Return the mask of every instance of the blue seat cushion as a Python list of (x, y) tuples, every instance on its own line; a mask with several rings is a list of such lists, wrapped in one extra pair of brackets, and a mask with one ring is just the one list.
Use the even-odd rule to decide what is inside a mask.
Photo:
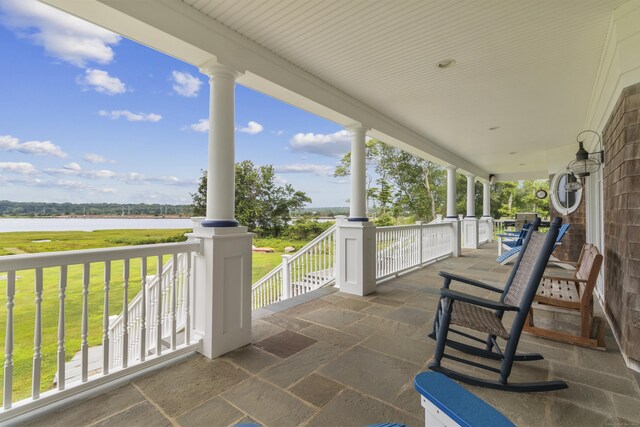
[(437, 372), (424, 372), (417, 375), (414, 380), (414, 386), (418, 392), (462, 427), (490, 426), (495, 427), (516, 427), (513, 423), (493, 407), (452, 380)]

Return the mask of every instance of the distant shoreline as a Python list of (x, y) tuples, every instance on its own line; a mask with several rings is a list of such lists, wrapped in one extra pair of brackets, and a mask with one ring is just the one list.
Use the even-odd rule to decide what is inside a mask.
[(190, 216), (172, 215), (152, 215), (148, 214), (136, 215), (103, 215), (99, 214), (89, 215), (75, 214), (77, 215), (56, 215), (46, 216), (42, 215), (34, 216), (29, 215), (15, 216), (0, 216), (0, 219), (76, 219), (80, 218), (91, 219), (190, 219)]

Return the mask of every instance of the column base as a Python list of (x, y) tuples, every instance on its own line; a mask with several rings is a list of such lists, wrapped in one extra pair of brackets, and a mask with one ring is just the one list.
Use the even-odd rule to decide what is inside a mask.
[(336, 284), (342, 292), (360, 296), (371, 294), (376, 291), (376, 282), (375, 225), (369, 221), (343, 222), (337, 224), (336, 249)]
[(194, 226), (194, 232), (189, 234), (189, 238), (200, 240), (202, 247), (201, 252), (195, 256), (193, 305), (194, 333), (204, 338), (200, 353), (209, 358), (214, 358), (251, 343), (251, 288), (252, 254), (251, 249), (253, 234), (247, 232), (247, 227), (212, 227)]

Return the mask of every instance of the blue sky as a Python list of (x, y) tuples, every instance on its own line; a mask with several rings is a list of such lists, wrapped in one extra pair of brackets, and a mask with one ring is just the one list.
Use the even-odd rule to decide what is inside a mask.
[[(0, 199), (16, 201), (150, 203), (189, 204), (201, 170), (206, 168), (207, 144), (206, 124), (201, 121), (208, 117), (208, 79), (195, 67), (31, 0), (0, 0), (0, 50), (4, 59), (0, 71)], [(274, 164), (280, 184), (286, 182), (307, 193), (313, 200), (312, 206), (346, 206), (349, 192), (348, 180), (332, 177), (333, 168), (349, 147), (349, 136), (339, 125), (238, 85), (236, 91), (236, 161), (250, 160), (259, 165)]]

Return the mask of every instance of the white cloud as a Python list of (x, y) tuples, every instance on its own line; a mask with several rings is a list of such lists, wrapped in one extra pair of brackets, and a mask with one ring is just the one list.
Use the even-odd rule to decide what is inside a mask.
[(271, 131), (271, 135), (272, 134), (276, 136), (281, 136), (284, 132), (283, 130), (280, 130), (276, 131)]
[(112, 188), (104, 188), (100, 189), (100, 192), (105, 193), (117, 193), (118, 191), (116, 189)]
[(52, 155), (61, 158), (67, 158), (68, 156), (60, 147), (48, 141), (29, 141), (22, 143), (18, 142), (20, 140), (9, 135), (0, 136), (0, 150), (21, 152), (25, 154), (44, 155)]
[(249, 121), (247, 126), (238, 129), (239, 132), (247, 133), (253, 135), (262, 132), (264, 128), (263, 127), (262, 125), (254, 121)]
[(65, 169), (73, 171), (78, 171), (82, 169), (80, 165), (79, 164), (75, 162), (72, 162), (64, 166), (64, 170)]
[(91, 163), (97, 164), (98, 163), (115, 163), (115, 161), (111, 160), (108, 159), (101, 155), (94, 153), (88, 153), (84, 155), (83, 159), (88, 162)]
[(189, 97), (196, 97), (199, 91), (202, 84), (202, 81), (189, 73), (176, 71), (174, 70), (172, 73), (173, 85), (172, 87), (175, 93), (182, 96)]
[(293, 150), (321, 155), (329, 157), (341, 157), (350, 150), (350, 146), (351, 136), (349, 130), (343, 130), (330, 134), (299, 133), (293, 136), (289, 145)]
[(189, 126), (192, 130), (199, 132), (208, 132), (209, 130), (210, 123), (208, 119), (200, 119), (198, 122), (194, 123)]
[(26, 175), (29, 174), (33, 174), (37, 173), (37, 169), (30, 163), (24, 162), (0, 162), (0, 171), (15, 173)]
[(47, 54), (56, 58), (84, 68), (88, 62), (95, 62), (101, 64), (109, 64), (113, 59), (115, 54), (111, 46), (116, 44), (122, 39), (119, 35), (49, 6), (34, 0), (2, 0), (0, 4), (0, 8), (3, 12), (1, 23), (16, 33), (19, 37), (27, 39), (37, 45), (42, 46)]
[(104, 117), (109, 117), (115, 120), (121, 117), (125, 117), (129, 121), (133, 122), (142, 121), (157, 122), (161, 120), (162, 116), (158, 114), (152, 113), (133, 113), (127, 110), (115, 110), (111, 111), (101, 110), (98, 114)]
[(292, 173), (309, 173), (314, 174), (320, 176), (332, 176), (334, 172), (334, 167), (328, 165), (312, 164), (290, 164), (286, 165), (278, 165), (274, 166), (274, 172), (283, 174)]
[(97, 92), (109, 95), (113, 95), (125, 93), (127, 90), (126, 86), (121, 80), (116, 77), (110, 76), (105, 70), (91, 69), (86, 69), (84, 76), (78, 77), (77, 82), (83, 86), (92, 88)]

